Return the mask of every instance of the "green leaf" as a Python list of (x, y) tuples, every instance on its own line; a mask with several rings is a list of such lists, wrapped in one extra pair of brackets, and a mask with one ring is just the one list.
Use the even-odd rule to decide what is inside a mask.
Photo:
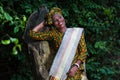
[(14, 29), (14, 33), (17, 33), (19, 31), (19, 27), (17, 25)]
[(26, 21), (27, 20), (26, 16), (23, 16), (23, 21)]
[(16, 45), (20, 51), (22, 50), (21, 45), (19, 44)]
[(3, 7), (1, 5), (0, 7), (0, 12), (3, 13), (4, 13)]
[(106, 42), (104, 41), (100, 41), (95, 43), (95, 48), (105, 49), (106, 47)]
[(4, 15), (6, 19), (6, 20), (11, 21), (13, 19), (9, 14), (5, 12)]
[(16, 46), (14, 46), (12, 52), (13, 55), (17, 55), (18, 53), (17, 48), (16, 50)]
[(10, 38), (11, 42), (15, 43), (13, 44), (18, 44), (19, 42), (20, 41), (16, 38), (11, 38), (13, 37)]
[(10, 40), (9, 39), (7, 40), (1, 40), (1, 43), (4, 45), (9, 45), (10, 44)]

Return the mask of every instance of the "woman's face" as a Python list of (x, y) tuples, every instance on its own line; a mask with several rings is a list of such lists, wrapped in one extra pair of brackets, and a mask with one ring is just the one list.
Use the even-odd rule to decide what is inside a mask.
[(53, 17), (53, 22), (57, 29), (60, 30), (65, 28), (66, 27), (65, 22), (65, 21), (64, 17), (60, 14), (54, 14)]

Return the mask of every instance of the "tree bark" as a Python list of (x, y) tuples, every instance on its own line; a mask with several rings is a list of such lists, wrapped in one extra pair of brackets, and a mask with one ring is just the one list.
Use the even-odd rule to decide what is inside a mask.
[(32, 58), (31, 58), (33, 69), (33, 73), (35, 78), (33, 79), (38, 80), (47, 80), (49, 74), (49, 70), (47, 70), (51, 67), (49, 66), (45, 65), (49, 63), (49, 59), (48, 59), (50, 56), (50, 50), (49, 43), (46, 41), (41, 41), (39, 42), (30, 43), (28, 44), (28, 48), (29, 54), (30, 54)]

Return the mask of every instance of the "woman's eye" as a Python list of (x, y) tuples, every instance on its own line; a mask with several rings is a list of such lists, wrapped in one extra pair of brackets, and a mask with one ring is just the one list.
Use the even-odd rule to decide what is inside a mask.
[(62, 18), (60, 15), (59, 18)]

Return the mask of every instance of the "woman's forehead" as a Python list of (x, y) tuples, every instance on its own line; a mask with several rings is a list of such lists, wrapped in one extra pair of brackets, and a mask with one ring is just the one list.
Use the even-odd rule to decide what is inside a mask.
[(60, 14), (55, 14), (54, 13), (53, 18), (63, 16)]

